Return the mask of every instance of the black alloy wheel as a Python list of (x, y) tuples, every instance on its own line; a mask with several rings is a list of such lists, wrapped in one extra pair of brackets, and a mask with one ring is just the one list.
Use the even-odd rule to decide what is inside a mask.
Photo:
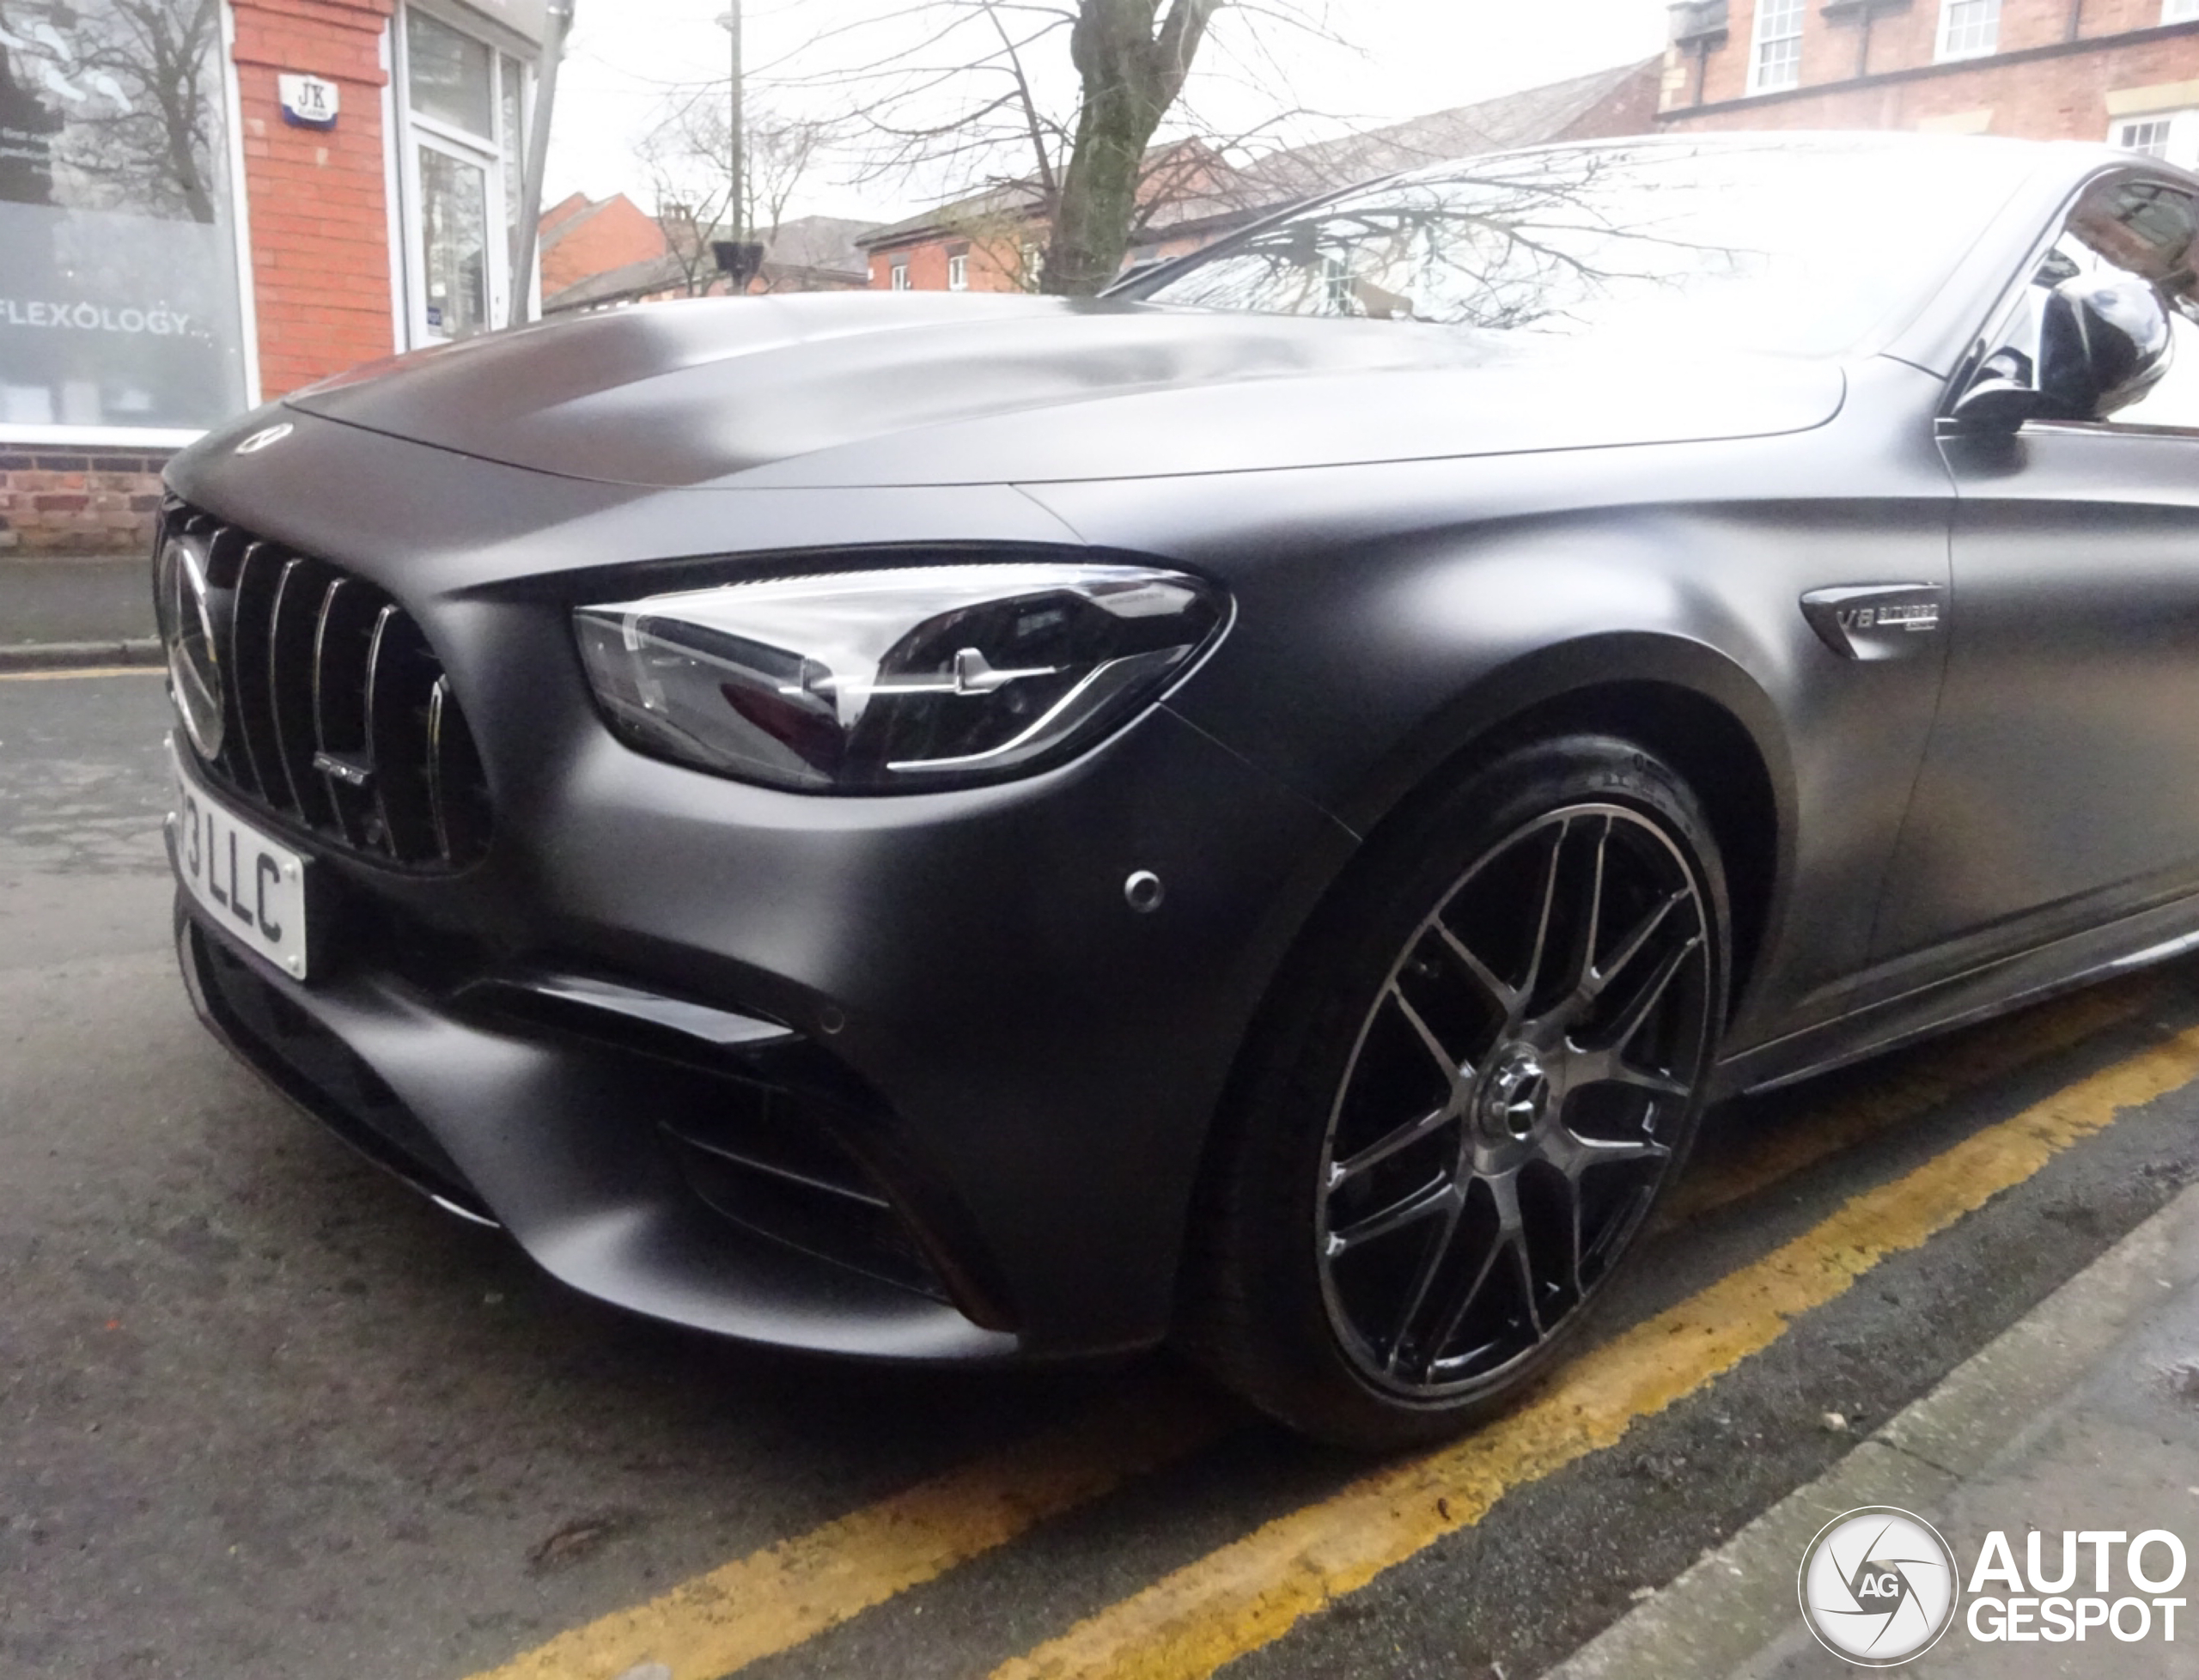
[(1510, 1394), (1544, 1366), (1634, 1239), (1690, 1142), (1723, 1009), (1727, 919), (1716, 850), (1696, 800), (1674, 774), (1642, 750), (1602, 738), (1573, 738), (1512, 755), (1428, 810), (1368, 860), (1298, 965), (1278, 1026), (1281, 1067), (1226, 1125), (1208, 1210), (1204, 1296), (1192, 1303), (1193, 1342), (1229, 1381), (1295, 1426), (1359, 1445), (1389, 1445), (1447, 1433)]

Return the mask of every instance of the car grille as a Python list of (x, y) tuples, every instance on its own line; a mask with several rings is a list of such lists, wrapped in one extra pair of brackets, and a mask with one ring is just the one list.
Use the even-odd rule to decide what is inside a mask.
[(224, 691), (225, 730), (220, 755), (204, 768), (216, 782), (288, 825), (353, 852), (398, 865), (426, 869), (462, 869), (485, 853), (490, 833), (490, 800), (479, 757), (444, 669), (414, 620), (386, 593), (349, 573), (173, 501), (163, 509), (162, 538), (187, 533), (204, 543)]

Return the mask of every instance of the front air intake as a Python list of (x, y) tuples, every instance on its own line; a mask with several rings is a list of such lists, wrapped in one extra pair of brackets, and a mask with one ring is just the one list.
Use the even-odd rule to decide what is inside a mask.
[(330, 563), (249, 533), (174, 500), (164, 508), (161, 542), (186, 535), (204, 546), (208, 598), (222, 674), (224, 728), (217, 753), (202, 765), (215, 782), (285, 825), (370, 858), (421, 869), (462, 869), (486, 852), (490, 828), (489, 794), (474, 743), (442, 665), (414, 620), (384, 592)]

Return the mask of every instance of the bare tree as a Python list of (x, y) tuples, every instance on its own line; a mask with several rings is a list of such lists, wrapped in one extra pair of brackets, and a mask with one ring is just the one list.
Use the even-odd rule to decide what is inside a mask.
[(1047, 289), (1069, 293), (1096, 292), (1118, 271), (1136, 215), (1146, 152), (1161, 120), (1178, 99), (1221, 0), (1170, 0), (1167, 14), (1159, 16), (1156, 0), (1082, 0), (1070, 37), (1071, 57), (1080, 76), (1082, 94), (1067, 167), (1061, 181), (1046, 264)]
[(1270, 88), (1288, 81), (1270, 59), (1260, 63), (1262, 34), (1282, 27), (1340, 45), (1325, 23), (1325, 0), (897, 0), (818, 32), (800, 52), (758, 78), (791, 94), (835, 96), (862, 152), (856, 178), (935, 188), (1022, 187), (1031, 195), (1026, 218), (1048, 228), (1041, 288), (1057, 293), (1091, 293), (1113, 279), (1133, 241), (1167, 206), (1219, 197), (1238, 155), (1305, 114), (1285, 101), (1252, 132), (1222, 135), (1202, 119), (1191, 95), (1194, 65)]
[[(662, 117), (641, 147), (641, 157), (656, 201), (655, 212), (689, 295), (704, 295), (718, 276), (713, 243), (747, 236), (771, 247), (785, 221), (788, 209), (829, 144), (831, 127), (823, 122), (781, 117), (750, 103), (744, 125), (746, 203), (734, 214), (729, 139), (731, 115), (724, 82), (679, 91), (667, 100)], [(765, 275), (760, 283), (769, 290), (772, 279)]]
[(216, 218), (216, 149), (219, 135), (219, 85), (214, 57), (220, 16), (217, 0), (114, 0), (114, 3), (74, 14), (64, 35), (40, 14), (0, 6), (0, 49), (13, 53), (17, 80), (40, 89), (60, 108), (51, 162), (78, 184), (76, 200), (103, 199), (114, 207), (211, 224)]

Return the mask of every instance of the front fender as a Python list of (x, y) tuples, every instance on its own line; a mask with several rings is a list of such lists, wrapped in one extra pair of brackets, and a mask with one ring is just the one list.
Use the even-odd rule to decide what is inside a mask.
[(1224, 579), (1239, 607), (1230, 638), (1170, 703), (1187, 721), (1257, 762), (1363, 837), (1416, 789), (1520, 718), (1557, 700), (1634, 684), (1682, 692), (1717, 708), (1759, 758), (1776, 822), (1762, 938), (1729, 1044), (1737, 1050), (1839, 1013), (1867, 956), (1870, 927), (1935, 706), (1944, 656), (1937, 638), (1910, 659), (1864, 664), (1840, 658), (1811, 630), (1799, 603), (1807, 591), (1844, 583), (1947, 583), (1951, 487), (1930, 447), (1928, 405), (1937, 383), (1890, 364), (1834, 426), (1803, 437), (1173, 481), (1136, 487), (1026, 487), (1088, 541), (1170, 557)]

